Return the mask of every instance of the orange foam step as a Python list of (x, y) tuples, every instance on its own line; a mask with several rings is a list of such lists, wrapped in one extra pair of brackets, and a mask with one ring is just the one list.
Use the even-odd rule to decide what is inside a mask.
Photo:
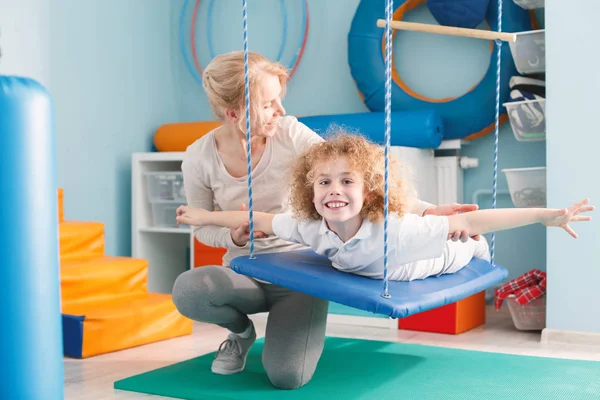
[(459, 334), (480, 326), (484, 324), (486, 316), (485, 303), (485, 292), (483, 291), (478, 293), (457, 302), (410, 316), (406, 318), (398, 319), (398, 329), (449, 334)]
[(67, 261), (61, 262), (60, 273), (62, 305), (64, 313), (71, 307), (96, 305), (115, 298), (127, 299), (142, 296), (147, 293), (147, 271), (148, 261), (146, 260), (124, 257), (103, 256), (99, 257)]
[(138, 346), (185, 335), (192, 334), (192, 321), (182, 316), (177, 310), (170, 295), (151, 293), (140, 298), (125, 300), (114, 300), (98, 307), (73, 307), (69, 310), (63, 311), (64, 343), (65, 355), (80, 358), (84, 358)]
[(59, 224), (60, 256), (62, 261), (100, 257), (104, 255), (104, 223), (94, 222), (68, 221)]
[(58, 219), (59, 223), (64, 222), (64, 191), (61, 187), (58, 190)]

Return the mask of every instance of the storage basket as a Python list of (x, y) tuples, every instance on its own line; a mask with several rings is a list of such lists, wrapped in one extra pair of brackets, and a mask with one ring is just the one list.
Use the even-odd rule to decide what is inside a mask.
[(545, 328), (546, 324), (546, 296), (545, 294), (540, 297), (524, 305), (518, 304), (514, 295), (508, 296), (505, 300), (508, 306), (515, 327), (519, 330), (541, 330)]
[(516, 42), (509, 42), (510, 49), (518, 72), (523, 75), (531, 74), (544, 73), (546, 69), (545, 48), (545, 29), (530, 31), (516, 33), (517, 37)]
[(515, 138), (520, 141), (539, 141), (547, 139), (546, 138), (545, 99), (538, 99), (534, 100), (529, 100), (504, 103)]
[(515, 207), (525, 208), (530, 207), (546, 207), (546, 167), (534, 167), (532, 168), (525, 168), (503, 169), (502, 171), (505, 175), (507, 180), (508, 186), (512, 201)]

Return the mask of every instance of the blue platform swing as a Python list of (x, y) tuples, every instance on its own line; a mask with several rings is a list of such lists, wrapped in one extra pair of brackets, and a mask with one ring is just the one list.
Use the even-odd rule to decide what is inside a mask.
[(498, 54), (496, 92), (496, 106), (493, 193), (493, 208), (496, 205), (497, 164), (500, 94), (500, 59), (502, 40), (516, 41), (515, 35), (501, 32), (502, 1), (498, 1), (498, 32), (494, 32), (392, 21), (393, 0), (386, 0), (385, 20), (377, 20), (378, 26), (385, 27), (386, 50), (385, 117), (385, 190), (384, 213), (384, 279), (378, 280), (359, 276), (339, 271), (332, 267), (329, 259), (310, 250), (254, 255), (252, 188), (250, 140), (250, 117), (248, 65), (247, 20), (247, 0), (243, 0), (243, 18), (245, 77), (245, 92), (248, 176), (250, 247), (250, 256), (240, 256), (231, 261), (231, 268), (236, 272), (327, 300), (362, 310), (395, 318), (402, 318), (453, 303), (484, 290), (508, 277), (508, 270), (494, 264), (494, 233), (491, 242), (491, 263), (473, 257), (468, 265), (456, 273), (409, 282), (388, 281), (388, 240), (387, 236), (388, 206), (388, 184), (391, 114), (391, 29), (406, 29), (434, 33), (467, 36), (495, 41)]

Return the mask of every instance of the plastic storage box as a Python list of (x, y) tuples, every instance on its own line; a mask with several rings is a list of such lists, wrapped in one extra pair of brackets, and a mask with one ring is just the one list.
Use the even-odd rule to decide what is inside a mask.
[(178, 226), (176, 220), (176, 210), (181, 205), (186, 204), (185, 192), (183, 182), (183, 173), (175, 171), (158, 171), (154, 172), (145, 172), (148, 198), (152, 209), (152, 226), (168, 228), (185, 227), (184, 225)]
[(179, 226), (176, 221), (176, 210), (183, 203), (176, 201), (155, 201), (151, 202), (153, 222), (153, 227), (164, 227), (171, 228), (184, 227), (183, 225)]
[(519, 330), (543, 330), (546, 325), (546, 294), (540, 297), (527, 304), (523, 305), (518, 304), (514, 295), (511, 295), (505, 299), (509, 309), (515, 327)]
[(159, 201), (175, 201), (184, 202), (186, 201), (183, 181), (183, 175), (181, 172), (167, 171), (161, 172), (146, 172), (145, 174), (147, 181), (147, 191), (150, 202)]
[(529, 100), (514, 102), (510, 102), (504, 103), (515, 138), (520, 141), (538, 141), (547, 139), (546, 138), (545, 99)]
[(532, 168), (525, 168), (503, 169), (502, 171), (505, 175), (507, 180), (508, 186), (512, 201), (515, 207), (546, 207), (546, 167), (534, 167)]
[(516, 42), (509, 42), (510, 49), (518, 72), (523, 75), (540, 73), (544, 73), (546, 69), (545, 50), (545, 29), (530, 31), (516, 33), (517, 37)]

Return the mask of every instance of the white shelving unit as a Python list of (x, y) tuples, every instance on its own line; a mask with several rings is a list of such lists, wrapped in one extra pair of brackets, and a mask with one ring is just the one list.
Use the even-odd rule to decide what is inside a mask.
[(147, 186), (145, 172), (158, 171), (181, 171), (181, 164), (184, 152), (152, 152), (150, 153), (134, 153), (132, 157), (132, 257), (149, 260), (148, 281), (148, 288), (150, 292), (165, 293), (171, 293), (174, 281), (180, 274), (193, 267), (193, 238), (189, 227), (152, 227), (152, 209), (147, 194)]

